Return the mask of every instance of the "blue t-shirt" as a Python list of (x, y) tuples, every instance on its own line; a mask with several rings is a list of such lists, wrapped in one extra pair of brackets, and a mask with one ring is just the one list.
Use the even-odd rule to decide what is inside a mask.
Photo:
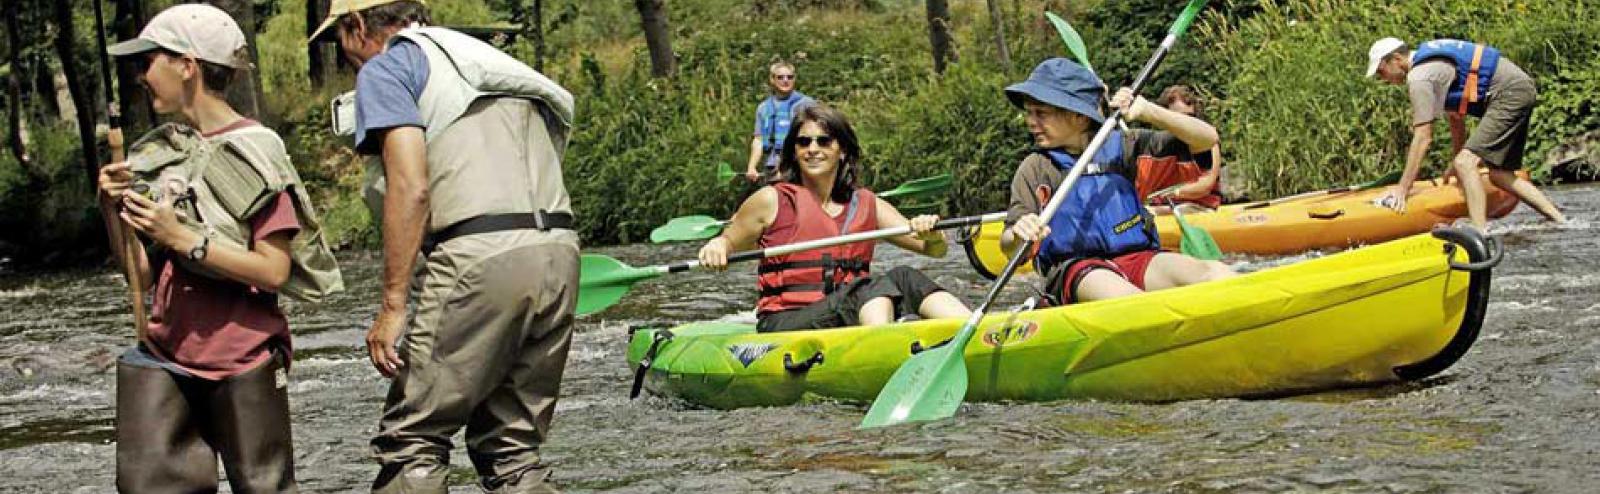
[(796, 90), (791, 92), (788, 98), (779, 101), (775, 96), (770, 96), (757, 106), (754, 134), (761, 139), (764, 150), (771, 152), (781, 148), (785, 141), (794, 114), (805, 106), (814, 103), (812, 99)]
[(413, 41), (402, 39), (365, 63), (357, 75), (355, 111), (355, 150), (363, 154), (380, 154), (382, 142), (368, 138), (372, 132), (405, 126), (425, 128), (417, 103), (428, 81), (429, 66), (426, 54)]

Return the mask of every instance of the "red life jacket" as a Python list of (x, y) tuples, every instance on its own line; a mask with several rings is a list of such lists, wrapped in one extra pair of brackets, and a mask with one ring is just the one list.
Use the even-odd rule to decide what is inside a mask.
[[(1207, 172), (1193, 161), (1178, 161), (1176, 156), (1156, 157), (1144, 155), (1137, 158), (1137, 175), (1136, 188), (1138, 196), (1143, 200), (1153, 193), (1172, 186), (1194, 182)], [(1214, 209), (1221, 205), (1220, 180), (1206, 196), (1193, 200), (1181, 200), (1177, 202), (1192, 202), (1211, 209)], [(1165, 202), (1149, 204), (1155, 206), (1166, 206)]]
[[(758, 284), (761, 292), (756, 307), (760, 315), (805, 307), (820, 300), (829, 292), (869, 273), (875, 242), (867, 241), (765, 258), (759, 263)], [(814, 195), (803, 187), (788, 182), (772, 185), (778, 193), (778, 213), (773, 225), (766, 230), (758, 240), (758, 247), (765, 248), (877, 229), (876, 196), (864, 188), (857, 188), (845, 210), (842, 222), (826, 214)]]

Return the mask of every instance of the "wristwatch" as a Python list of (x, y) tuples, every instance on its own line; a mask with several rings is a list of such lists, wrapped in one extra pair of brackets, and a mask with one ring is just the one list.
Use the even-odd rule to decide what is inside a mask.
[(190, 260), (196, 262), (203, 261), (207, 254), (207, 250), (210, 238), (202, 235), (200, 241), (194, 246), (188, 250), (187, 255)]

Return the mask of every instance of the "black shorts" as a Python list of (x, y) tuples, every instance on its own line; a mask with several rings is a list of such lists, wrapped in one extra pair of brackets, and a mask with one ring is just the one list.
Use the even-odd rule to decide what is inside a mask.
[(883, 274), (860, 278), (833, 291), (820, 300), (805, 307), (760, 315), (757, 326), (758, 332), (771, 332), (822, 329), (860, 325), (859, 310), (868, 301), (881, 297), (888, 297), (893, 303), (896, 318), (906, 314), (915, 314), (925, 298), (944, 289), (916, 269), (902, 266), (894, 268)]

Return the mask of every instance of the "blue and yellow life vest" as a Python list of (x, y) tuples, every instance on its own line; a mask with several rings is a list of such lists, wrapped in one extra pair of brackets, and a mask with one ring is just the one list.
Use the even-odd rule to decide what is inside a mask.
[[(1057, 263), (1082, 257), (1109, 257), (1141, 250), (1158, 249), (1160, 245), (1152, 216), (1142, 205), (1133, 184), (1123, 175), (1104, 170), (1123, 161), (1123, 135), (1119, 132), (1113, 132), (1071, 189), (1069, 195), (1048, 223), (1050, 234), (1042, 241), (1035, 260), (1040, 272), (1047, 273)], [(1059, 150), (1048, 150), (1043, 152), (1062, 172), (1069, 172), (1077, 158)]]
[(1440, 39), (1421, 43), (1412, 55), (1412, 66), (1431, 59), (1447, 59), (1456, 66), (1456, 77), (1449, 87), (1445, 104), (1446, 109), (1460, 115), (1468, 114), (1481, 117), (1486, 109), (1486, 96), (1500, 57), (1500, 51), (1489, 45), (1451, 39)]

